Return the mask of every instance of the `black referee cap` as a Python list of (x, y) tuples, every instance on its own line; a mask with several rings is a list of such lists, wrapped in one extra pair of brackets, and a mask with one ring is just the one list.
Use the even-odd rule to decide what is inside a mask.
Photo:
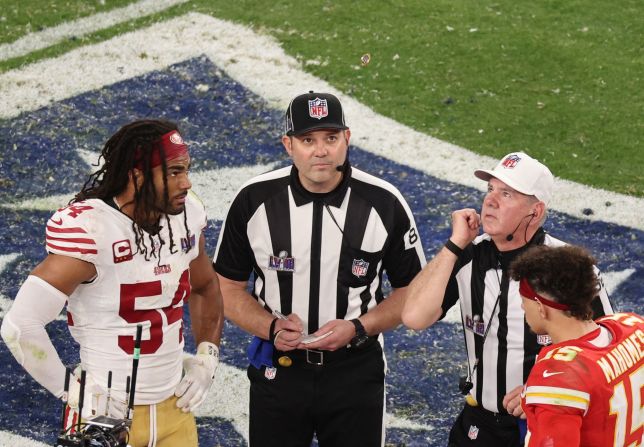
[(289, 136), (298, 135), (314, 130), (325, 129), (348, 129), (345, 123), (344, 116), (341, 104), (337, 97), (328, 93), (317, 93), (310, 91), (309, 93), (303, 94), (296, 97), (292, 100), (287, 109), (285, 117), (285, 134)]

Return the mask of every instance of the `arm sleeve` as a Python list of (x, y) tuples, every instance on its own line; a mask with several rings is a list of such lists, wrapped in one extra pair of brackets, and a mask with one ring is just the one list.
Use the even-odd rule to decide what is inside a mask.
[(213, 260), (213, 264), (217, 273), (229, 279), (236, 281), (247, 281), (253, 268), (252, 260), (254, 259), (246, 231), (248, 219), (244, 197), (246, 190), (242, 190), (237, 196), (232, 203), (220, 232), (217, 246)]
[(474, 247), (471, 243), (463, 250), (463, 252), (455, 264), (446, 287), (441, 308), (442, 306), (442, 314), (439, 319), (443, 319), (447, 313), (459, 300), (460, 294), (458, 282), (456, 276), (463, 266), (473, 260)]
[(46, 324), (54, 320), (59, 314), (66, 302), (67, 296), (37, 276), (29, 276), (19, 290), (14, 303), (2, 322), (0, 333), (7, 346), (18, 362), (35, 380), (57, 397), (62, 397), (64, 385), (65, 369), (45, 329)]
[(425, 265), (426, 261), (420, 237), (414, 218), (408, 205), (401, 196), (395, 203), (394, 216), (394, 222), (391, 242), (382, 262), (393, 289), (407, 286)]

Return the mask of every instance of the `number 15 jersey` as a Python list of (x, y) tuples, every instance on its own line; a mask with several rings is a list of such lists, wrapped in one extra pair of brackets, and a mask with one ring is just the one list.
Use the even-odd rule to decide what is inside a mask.
[(107, 388), (108, 371), (112, 371), (112, 397), (124, 402), (126, 378), (131, 375), (135, 336), (137, 323), (143, 327), (135, 397), (135, 405), (159, 403), (171, 396), (180, 380), (182, 371), (183, 341), (182, 325), (183, 307), (190, 294), (189, 264), (198, 255), (200, 235), (206, 224), (206, 215), (203, 207), (192, 192), (186, 198), (187, 234), (183, 214), (169, 217), (174, 243), (171, 253), (168, 224), (164, 217), (160, 222), (162, 228), (157, 237), (142, 232), (148, 251), (147, 257), (137, 249), (132, 222), (130, 218), (102, 200), (94, 199), (78, 202), (57, 211), (46, 224), (46, 243), (48, 252), (71, 257), (91, 263), (95, 266), (97, 274), (95, 278), (78, 286), (68, 299), (67, 312), (70, 333), (80, 346), (81, 364), (100, 386)]
[[(620, 313), (596, 319), (601, 328), (578, 339), (565, 341), (542, 349), (526, 383), (522, 405), (527, 416), (529, 433), (526, 439), (526, 447), (574, 447), (641, 446), (644, 433), (644, 319), (632, 313)], [(602, 336), (607, 340), (600, 344)]]

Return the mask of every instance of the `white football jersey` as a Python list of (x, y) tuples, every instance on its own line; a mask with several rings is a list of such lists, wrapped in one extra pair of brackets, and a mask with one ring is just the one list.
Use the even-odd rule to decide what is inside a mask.
[(159, 237), (143, 233), (147, 247), (154, 245), (156, 256), (145, 256), (137, 250), (131, 218), (99, 199), (89, 199), (58, 210), (47, 223), (46, 242), (48, 252), (75, 258), (94, 264), (98, 275), (91, 281), (80, 285), (69, 297), (67, 307), (69, 330), (80, 346), (81, 365), (101, 386), (106, 387), (108, 372), (112, 371), (112, 397), (124, 401), (126, 377), (131, 375), (135, 336), (137, 324), (142, 324), (143, 328), (135, 394), (135, 404), (153, 404), (164, 400), (172, 395), (181, 378), (184, 340), (182, 330), (183, 306), (190, 294), (189, 264), (198, 254), (200, 236), (206, 225), (206, 213), (200, 201), (191, 192), (185, 202), (189, 232), (189, 237), (186, 233), (183, 214), (170, 217), (175, 253), (170, 253), (170, 238), (165, 217), (159, 222), (163, 227), (158, 235), (165, 243), (159, 244)]

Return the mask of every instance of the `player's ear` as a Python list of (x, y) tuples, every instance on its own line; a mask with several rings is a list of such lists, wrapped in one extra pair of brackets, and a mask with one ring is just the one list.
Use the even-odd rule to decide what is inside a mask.
[(128, 173), (129, 180), (132, 182), (136, 182), (137, 186), (138, 187), (142, 187), (141, 186), (143, 182), (144, 176), (142, 171), (136, 168), (132, 168)]
[(540, 302), (538, 302), (539, 314), (541, 317), (541, 318), (545, 320), (548, 319), (549, 314), (549, 310), (547, 306)]

